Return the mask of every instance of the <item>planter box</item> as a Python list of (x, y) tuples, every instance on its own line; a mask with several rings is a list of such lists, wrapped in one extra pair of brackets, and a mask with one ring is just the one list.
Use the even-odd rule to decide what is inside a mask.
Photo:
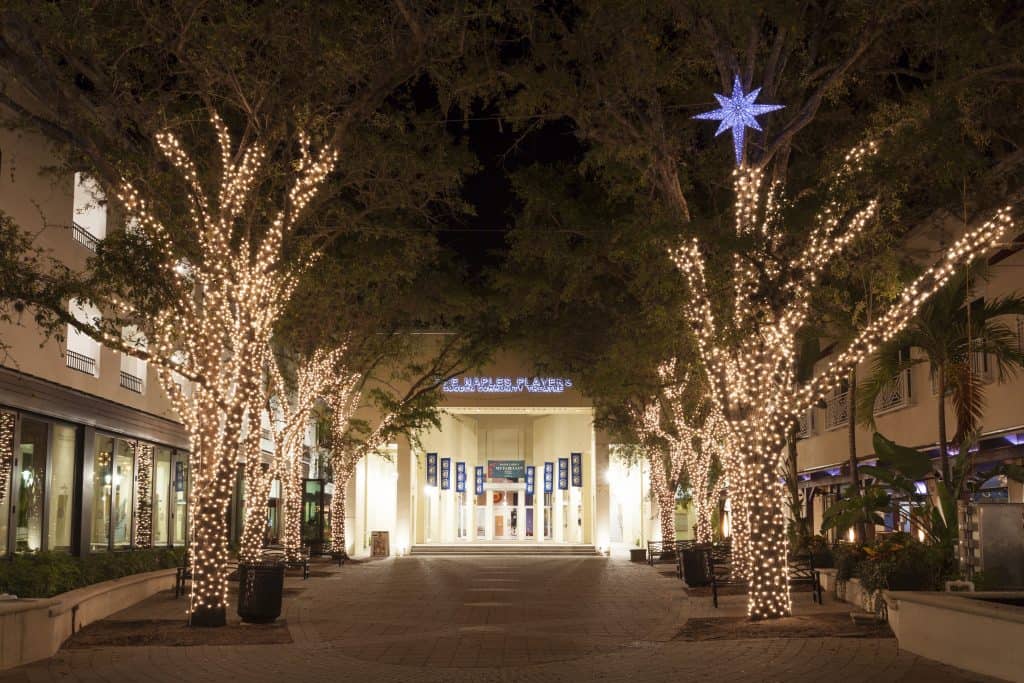
[(53, 656), (67, 638), (82, 627), (124, 609), (161, 591), (173, 588), (176, 570), (172, 568), (134, 575), (81, 588), (46, 599), (24, 599), (0, 602), (0, 670), (6, 669)]
[(646, 556), (647, 550), (644, 548), (634, 548), (630, 550), (630, 561), (635, 562), (646, 562)]
[(888, 608), (889, 623), (898, 640), (900, 648), (921, 656), (974, 672), (1013, 681), (1024, 681), (1024, 607), (990, 601), (1000, 599), (1021, 601), (1024, 597), (1024, 592), (965, 592), (885, 591), (884, 595)]

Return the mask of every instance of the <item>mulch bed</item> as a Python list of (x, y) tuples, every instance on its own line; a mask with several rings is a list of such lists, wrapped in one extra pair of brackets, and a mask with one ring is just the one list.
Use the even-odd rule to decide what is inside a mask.
[(102, 620), (86, 626), (66, 641), (63, 647), (72, 649), (103, 647), (151, 646), (240, 645), (288, 644), (293, 642), (285, 621), (280, 619), (270, 624), (231, 624), (218, 628), (191, 628), (182, 620)]
[(685, 641), (734, 640), (772, 638), (816, 638), (827, 637), (850, 638), (893, 638), (893, 634), (886, 622), (854, 623), (848, 612), (838, 612), (798, 616), (755, 622), (743, 617), (690, 618), (673, 639)]
[[(719, 597), (724, 596), (747, 595), (747, 588), (742, 585), (724, 585), (718, 588)], [(710, 586), (701, 586), (699, 587), (689, 587), (685, 589), (689, 597), (712, 597), (712, 590)], [(808, 584), (798, 584), (790, 587), (791, 593), (796, 593), (811, 592), (812, 586)], [(673, 572), (672, 577), (676, 576)]]

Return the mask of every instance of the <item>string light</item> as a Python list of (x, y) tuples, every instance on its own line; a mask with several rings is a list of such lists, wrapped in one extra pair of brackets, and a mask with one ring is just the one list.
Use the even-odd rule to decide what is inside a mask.
[[(187, 186), (188, 211), (185, 222), (189, 240), (200, 255), (184, 270), (172, 236), (152, 213), (138, 191), (126, 182), (119, 193), (129, 221), (160, 251), (160, 268), (179, 294), (150, 320), (138, 315), (151, 328), (147, 333), (158, 378), (190, 437), (192, 484), (190, 488), (189, 536), (193, 577), (188, 608), (192, 625), (224, 625), (228, 598), (228, 512), (239, 456), (252, 452), (252, 426), (266, 400), (262, 373), (269, 360), (272, 328), (297, 284), (297, 276), (312, 260), (304, 259), (297, 267), (286, 264), (281, 245), (338, 161), (337, 151), (327, 147), (314, 154), (307, 135), (299, 134), (300, 157), (294, 166), (294, 180), (284, 204), (264, 230), (253, 230), (248, 221), (268, 152), (259, 142), (236, 149), (220, 116), (211, 114), (222, 160), (216, 202), (207, 197), (192, 159), (173, 132), (157, 133), (157, 145)], [(177, 382), (180, 376), (196, 379), (189, 392)]]
[(135, 546), (141, 548), (151, 548), (153, 544), (152, 513), (152, 478), (154, 446), (143, 442), (135, 441), (131, 444), (137, 467), (135, 505), (136, 531)]
[(15, 414), (0, 410), (0, 507), (4, 504), (7, 496), (14, 459), (14, 440)]
[[(742, 570), (748, 581), (748, 614), (755, 620), (791, 615), (782, 478), (785, 438), (791, 423), (844, 379), (850, 367), (864, 360), (880, 345), (898, 333), (926, 300), (944, 285), (959, 265), (971, 261), (998, 242), (1011, 224), (1008, 208), (957, 240), (941, 259), (906, 287), (897, 304), (866, 327), (827, 369), (802, 388), (796, 384), (796, 334), (807, 322), (813, 288), (834, 258), (863, 232), (879, 211), (875, 200), (853, 212), (833, 198), (817, 216), (802, 252), (789, 263), (779, 256), (785, 233), (780, 209), (784, 200), (778, 183), (762, 191), (763, 175), (760, 169), (741, 166), (734, 171), (736, 233), (756, 244), (748, 253), (732, 255), (732, 301), (722, 321), (716, 319), (705, 274), (705, 260), (700, 242), (695, 238), (669, 253), (688, 285), (691, 297), (685, 309), (709, 383), (708, 395), (715, 417), (718, 442), (727, 450), (722, 460), (728, 478), (734, 543), (745, 545), (746, 565)], [(872, 142), (853, 149), (830, 181), (831, 197), (840, 196), (839, 188), (878, 150)]]

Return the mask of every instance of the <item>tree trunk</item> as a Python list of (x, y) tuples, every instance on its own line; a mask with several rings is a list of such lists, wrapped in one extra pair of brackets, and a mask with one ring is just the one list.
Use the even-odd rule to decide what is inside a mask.
[(288, 561), (296, 561), (300, 558), (302, 547), (301, 529), (302, 521), (302, 462), (299, 453), (292, 453), (290, 458), (286, 459), (281, 468), (282, 492), (284, 498), (283, 515), (284, 528), (282, 538), (285, 554)]
[[(858, 467), (856, 432), (857, 415), (856, 411), (857, 389), (857, 370), (855, 366), (850, 371), (848, 379), (849, 385), (847, 394), (848, 430), (848, 460), (850, 472), (850, 491), (852, 496), (859, 495), (861, 490)], [(854, 525), (855, 541), (863, 542), (867, 541), (868, 526), (866, 522), (860, 522)]]
[(664, 464), (660, 458), (652, 458), (650, 462), (650, 469), (651, 489), (655, 492), (658, 502), (662, 541), (667, 543), (675, 541), (675, 499), (674, 490), (670, 490), (666, 480)]
[[(226, 613), (228, 594), (227, 572), (229, 535), (227, 522), (229, 510), (231, 485), (234, 469), (219, 462), (201, 490), (197, 490), (193, 496), (194, 506), (190, 513), (192, 517), (190, 526), (192, 534), (190, 550), (192, 558), (192, 573), (189, 624), (193, 626), (222, 626), (226, 624)], [(206, 460), (200, 452), (199, 462)]]
[(239, 559), (243, 562), (254, 562), (260, 559), (266, 535), (268, 514), (267, 505), (274, 475), (269, 471), (264, 471), (258, 449), (256, 453), (250, 450), (245, 466), (245, 499), (242, 537), (240, 543)]
[(772, 465), (773, 459), (751, 452), (748, 470), (757, 481), (756, 489), (760, 495), (751, 497), (749, 501), (749, 539), (751, 554), (747, 577), (749, 585), (748, 594), (748, 614), (752, 620), (772, 619), (791, 615), (792, 609), (788, 578), (785, 518), (782, 508), (784, 493), (776, 469)]
[(336, 479), (331, 502), (331, 550), (335, 553), (346, 553), (346, 542), (345, 529), (347, 494), (347, 476), (345, 482), (340, 484)]
[(941, 365), (937, 368), (938, 384), (938, 416), (939, 446), (940, 460), (943, 480), (948, 487), (950, 484), (950, 471), (947, 441), (947, 433), (945, 407), (946, 381), (945, 365)]

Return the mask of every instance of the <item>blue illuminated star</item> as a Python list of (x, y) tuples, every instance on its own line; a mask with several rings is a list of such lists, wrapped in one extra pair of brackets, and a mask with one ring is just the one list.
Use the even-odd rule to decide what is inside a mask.
[(748, 93), (744, 93), (738, 74), (734, 79), (733, 91), (729, 97), (719, 94), (714, 95), (721, 106), (720, 109), (696, 115), (694, 119), (722, 121), (715, 134), (719, 135), (728, 129), (732, 129), (736, 162), (738, 166), (742, 163), (745, 134), (745, 128), (749, 127), (758, 131), (762, 130), (755, 117), (785, 107), (783, 105), (753, 104), (760, 92), (761, 88), (757, 88)]

